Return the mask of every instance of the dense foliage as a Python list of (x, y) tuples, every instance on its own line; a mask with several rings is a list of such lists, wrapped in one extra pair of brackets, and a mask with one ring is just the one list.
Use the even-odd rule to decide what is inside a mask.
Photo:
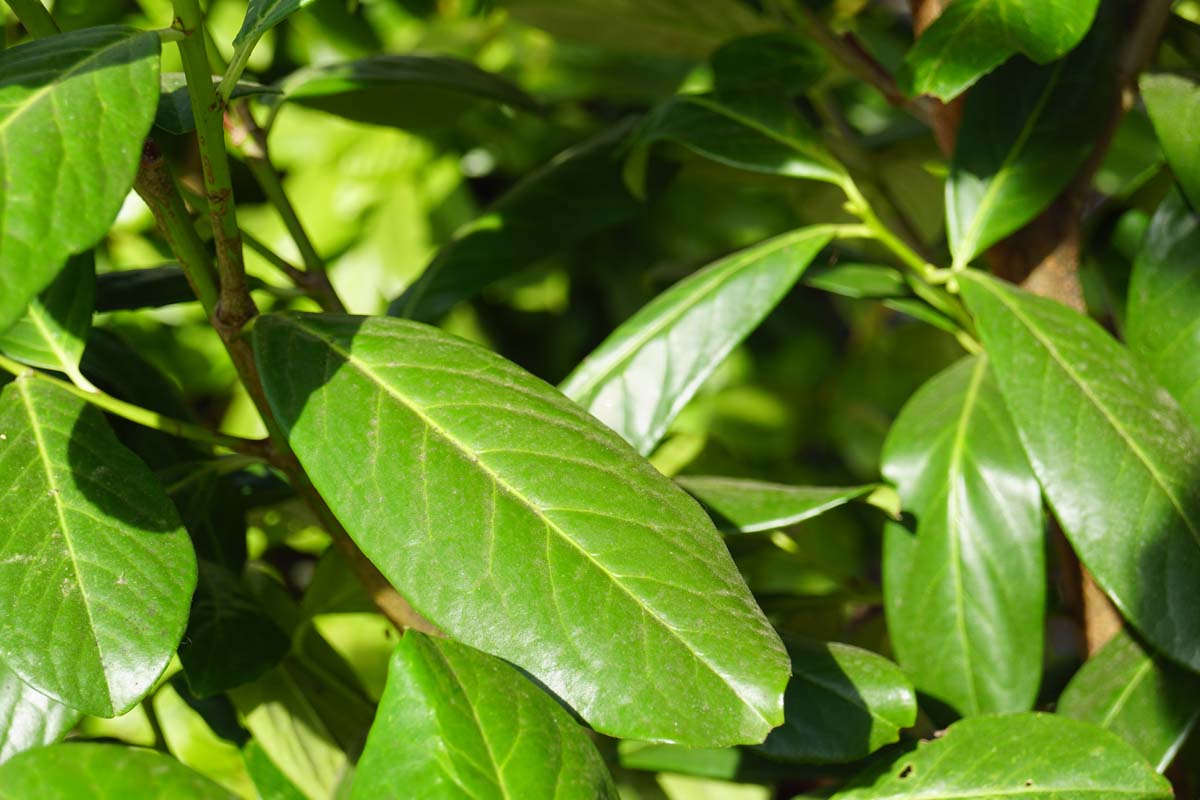
[(1200, 190), (1200, 2), (1156, 0), (7, 0), (0, 98), (0, 798), (625, 798), (631, 800), (1196, 797), (1200, 774)]

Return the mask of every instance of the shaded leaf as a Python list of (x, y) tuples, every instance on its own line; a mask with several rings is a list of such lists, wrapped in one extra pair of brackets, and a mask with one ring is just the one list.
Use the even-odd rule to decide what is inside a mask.
[(675, 481), (697, 499), (708, 511), (717, 527), (723, 531), (748, 533), (772, 530), (796, 524), (871, 493), (876, 487), (872, 485), (849, 487), (793, 486), (751, 480), (710, 476), (681, 476)]
[(61, 739), (83, 716), (81, 712), (50, 699), (21, 681), (7, 666), (0, 662), (0, 764), (23, 751), (55, 743)]
[(28, 303), (51, 283), (70, 255), (89, 249), (108, 231), (133, 183), (159, 94), (159, 34), (115, 26), (92, 28), (33, 41), (0, 52), (0, 167), (7, 188), (0, 212), (0, 332), (21, 318)]
[(1194, 79), (1180, 75), (1166, 74), (1145, 74), (1139, 80), (1141, 95), (1167, 160), (1193, 208), (1200, 209), (1200, 133), (1200, 88)]
[(752, 332), (789, 291), (819, 252), (833, 237), (828, 225), (801, 229), (767, 240), (717, 261), (664, 291), (620, 326), (567, 377), (560, 390), (622, 436), (642, 454), (648, 454), (660, 440), (672, 420), (731, 351)]
[(89, 253), (71, 257), (63, 269), (43, 292), (30, 303), (24, 316), (0, 336), (0, 352), (31, 366), (59, 371), (71, 376), (74, 382), (88, 385), (78, 370), (91, 326), (95, 283), (93, 255)]
[(773, 93), (790, 97), (802, 95), (824, 75), (827, 69), (824, 59), (809, 40), (796, 33), (788, 31), (773, 31), (732, 40), (722, 46), (711, 56), (714, 88), (720, 94), (735, 92)]
[[(161, 91), (154, 121), (155, 127), (173, 135), (185, 135), (195, 130), (195, 121), (188, 91), (185, 74), (181, 72), (168, 72), (160, 75)], [(279, 94), (279, 89), (248, 81), (239, 81), (232, 91), (230, 99), (234, 100), (252, 96), (267, 94)], [(214, 84), (219, 83), (219, 79), (214, 78)]]
[(303, 800), (304, 796), (280, 770), (257, 741), (251, 740), (243, 749), (243, 757), (247, 771), (251, 776), (261, 800)]
[(910, 295), (910, 291), (902, 273), (895, 268), (872, 264), (844, 262), (825, 267), (813, 267), (804, 276), (805, 285), (843, 296), (857, 299), (903, 297)]
[(962, 276), (962, 294), (975, 317), (999, 384), (1041, 486), (1077, 555), (1122, 613), (1154, 646), (1181, 663), (1200, 668), (1200, 610), (1194, 601), (1194, 588), (1200, 580), (1200, 482), (1197, 477), (1200, 436), (1171, 397), (1158, 387), (1144, 367), (1094, 321), (1055, 302), (1029, 294), (971, 270)]
[[(100, 312), (156, 308), (182, 303), (196, 302), (197, 298), (181, 268), (175, 263), (155, 267), (107, 272), (96, 276), (96, 292), (95, 311)], [(265, 287), (262, 280), (254, 276), (247, 276), (247, 285), (253, 290)]]
[(449, 640), (431, 638), (410, 630), (396, 649), (390, 663), (387, 687), (355, 777), (354, 798), (400, 797), (404, 797), (469, 798), (479, 797), (615, 799), (617, 794), (603, 761), (585, 730), (559, 705), (508, 663)]
[[(253, 335), (268, 399), (312, 481), (365, 553), (420, 612), (449, 635), (526, 668), (600, 730), (622, 736), (715, 744), (760, 740), (780, 721), (787, 670), (784, 649), (754, 603), (714, 528), (696, 503), (597, 421), (546, 385), (489, 351), (423, 325), (391, 319), (306, 315), (268, 315), (257, 320)], [(665, 672), (675, 676), (675, 691), (660, 692), (657, 680)], [(364, 443), (347, 451), (344, 441)]]

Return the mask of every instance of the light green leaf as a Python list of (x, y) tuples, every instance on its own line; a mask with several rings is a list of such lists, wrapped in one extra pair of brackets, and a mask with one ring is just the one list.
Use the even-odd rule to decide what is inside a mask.
[(963, 358), (927, 382), (904, 407), (888, 435), (883, 454), (883, 474), (896, 484), (905, 509), (916, 516), (916, 535), (895, 522), (886, 527), (884, 545), (884, 588), (888, 628), (896, 656), (919, 690), (963, 715), (1029, 710), (1033, 706), (1041, 680), (1045, 586), (1044, 541), (1040, 491), (985, 357)]
[(1180, 191), (1174, 189), (1160, 204), (1142, 241), (1130, 280), (1125, 335), (1130, 348), (1179, 402), (1194, 424), (1200, 426), (1200, 278), (1200, 216), (1190, 208)]
[(1099, 4), (1098, 0), (1063, 0), (1056, 2), (1041, 0), (953, 0), (922, 34), (907, 55), (901, 78), (911, 94), (930, 94), (948, 102), (1015, 53), (1022, 53), (1039, 64), (1059, 59), (1078, 45), (1091, 25)]
[(159, 92), (159, 35), (122, 27), (99, 27), (40, 39), (0, 52), (0, 168), (6, 189), (0, 211), (0, 332), (8, 328), (24, 314), (27, 304), (51, 282), (70, 255), (89, 249), (108, 231), (132, 185), (141, 156), (143, 140), (151, 125)]
[[(254, 797), (254, 786), (248, 774), (239, 748), (232, 742), (219, 736), (200, 713), (169, 683), (157, 689), (151, 701), (156, 723), (168, 752), (180, 762), (243, 797)], [(234, 722), (233, 709), (227, 706), (230, 722)]]
[(7, 666), (0, 662), (0, 764), (21, 752), (57, 742), (81, 719), (83, 713), (52, 700), (21, 681)]
[(631, 443), (643, 456), (653, 450), (674, 418), (729, 353), (752, 332), (789, 291), (822, 248), (833, 238), (827, 225), (796, 230), (739, 251), (708, 266), (665, 291), (620, 326), (567, 377), (560, 389)]
[(1197, 477), (1200, 436), (1171, 397), (1157, 385), (1144, 367), (1094, 321), (1053, 301), (1032, 295), (972, 270), (961, 278), (964, 299), (977, 319), (979, 330), (1025, 449), (1045, 493), (1077, 555), (1127, 619), (1158, 649), (1186, 666), (1200, 667), (1200, 609), (1195, 602), (1195, 587), (1200, 581), (1200, 482)]
[[(185, 74), (180, 71), (161, 74), (161, 93), (156, 112), (154, 126), (173, 135), (185, 135), (195, 130), (195, 121), (189, 95)], [(232, 92), (230, 100), (265, 94), (279, 94), (279, 89), (248, 81), (238, 81)], [(214, 78), (214, 83), (218, 83), (220, 79)]]
[(1142, 76), (1139, 82), (1141, 94), (1155, 131), (1170, 166), (1194, 209), (1200, 209), (1200, 114), (1200, 87), (1194, 79), (1173, 74), (1148, 74)]
[(127, 800), (131, 798), (156, 798), (178, 800), (235, 800), (236, 796), (217, 784), (166, 755), (155, 751), (110, 744), (67, 743), (25, 752), (0, 766), (0, 800), (80, 800)]
[(1058, 713), (1103, 727), (1119, 735), (1132, 745), (1161, 772), (1167, 768), (1200, 717), (1200, 676), (1175, 666), (1147, 647), (1123, 629), (1108, 644), (1085, 663), (1061, 694), (1057, 707)]
[(257, 741), (252, 739), (245, 746), (242, 752), (247, 771), (251, 775), (258, 793), (262, 800), (304, 800), (305, 796), (298, 790), (271, 759), (263, 748)]
[(530, 798), (596, 800), (617, 797), (603, 760), (585, 730), (559, 705), (508, 663), (449, 640), (430, 638), (410, 630), (396, 649), (391, 661), (387, 686), (354, 780), (353, 797), (369, 799), (395, 797), (416, 798)]
[(850, 487), (792, 486), (758, 481), (712, 476), (681, 476), (675, 481), (702, 503), (719, 529), (723, 531), (748, 533), (767, 531), (796, 524), (871, 493), (877, 487), (873, 485)]
[(1002, 797), (1017, 800), (1093, 800), (1120, 797), (1129, 800), (1169, 800), (1174, 796), (1169, 783), (1153, 771), (1127, 743), (1097, 726), (1042, 712), (977, 717), (956, 722), (935, 740), (921, 743), (915, 751), (898, 756), (894, 762), (869, 769), (847, 788), (832, 795), (833, 800), (991, 800)]
[(12, 327), (0, 335), (0, 352), (31, 366), (64, 372), (76, 383), (85, 386), (89, 384), (79, 371), (79, 365), (91, 326), (95, 288), (94, 260), (90, 251), (85, 254), (71, 257), (63, 269), (43, 292), (30, 303), (24, 316)]
[(947, 234), (955, 265), (965, 265), (988, 247), (1025, 225), (1051, 203), (1091, 155), (1095, 130), (1103, 125), (1111, 113), (1116, 83), (1096, 77), (1109, 74), (1116, 47), (1105, 29), (1096, 31), (1067, 60), (1041, 67), (1019, 58), (980, 83), (966, 99), (945, 194)]
[(903, 274), (895, 268), (872, 264), (844, 262), (827, 267), (809, 269), (804, 278), (805, 285), (843, 296), (858, 299), (904, 297), (911, 295)]
[[(596, 420), (548, 386), (489, 351), (424, 325), (391, 319), (306, 315), (268, 315), (256, 321), (253, 337), (269, 402), (312, 481), (364, 552), (423, 615), (456, 639), (515, 663), (540, 680), (599, 730), (616, 736), (709, 745), (759, 741), (781, 720), (787, 661), (782, 645), (754, 603), (719, 536), (699, 506)], [(661, 692), (661, 675), (673, 675), (673, 691)]]
[(9, 480), (0, 496), (0, 518), (9, 521), (0, 549), (0, 657), (21, 679), (48, 696), (96, 716), (111, 717), (127, 711), (150, 690), (167, 665), (183, 633), (196, 576), (195, 555), (173, 507), (146, 466), (118, 442), (99, 410), (45, 381), (23, 375), (0, 391), (0, 472)]
[(793, 675), (785, 696), (785, 724), (771, 733), (759, 749), (774, 759), (812, 763), (837, 763), (855, 761), (899, 739), (899, 731), (916, 723), (917, 698), (911, 684), (899, 667), (875, 653), (845, 644), (789, 639), (788, 646)]

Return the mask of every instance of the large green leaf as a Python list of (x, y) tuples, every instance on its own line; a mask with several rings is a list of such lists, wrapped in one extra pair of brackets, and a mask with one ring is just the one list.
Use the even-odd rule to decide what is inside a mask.
[(1200, 716), (1200, 676), (1172, 664), (1122, 629), (1105, 647), (1086, 662), (1064, 690), (1057, 705), (1058, 713), (1101, 726), (1123, 737), (1161, 772), (1167, 768)]
[(796, 524), (868, 494), (875, 489), (875, 485), (849, 487), (793, 486), (741, 479), (712, 476), (684, 476), (676, 479), (679, 484), (702, 503), (720, 530), (746, 533), (767, 531)]
[(502, 77), (485, 71), (466, 61), (442, 56), (378, 55), (351, 62), (310, 67), (294, 73), (283, 82), (284, 100), (360, 122), (392, 126), (420, 132), (437, 131), (453, 123), (462, 113), (484, 101), (530, 110), (538, 109), (536, 101)]
[(1139, 83), (1142, 97), (1167, 160), (1194, 209), (1200, 209), (1200, 116), (1200, 86), (1193, 78), (1168, 74), (1148, 74), (1142, 76)]
[(28, 303), (52, 281), (69, 256), (91, 247), (108, 231), (132, 185), (141, 156), (143, 140), (153, 121), (159, 90), (159, 34), (120, 27), (99, 27), (41, 39), (0, 52), (0, 167), (5, 189), (0, 211), (0, 332), (9, 327), (23, 314)]
[(23, 375), (0, 391), (0, 472), (8, 482), (0, 498), (0, 519), (6, 520), (6, 533), (0, 541), (0, 657), (20, 678), (48, 696), (96, 716), (114, 716), (128, 710), (148, 692), (167, 665), (183, 633), (196, 576), (194, 553), (173, 507), (145, 465), (119, 443), (98, 410), (45, 381)]
[(930, 94), (948, 102), (1015, 53), (1022, 53), (1036, 62), (1046, 63), (1060, 58), (1079, 44), (1091, 25), (1100, 0), (1062, 0), (1055, 2), (1040, 0), (953, 0), (923, 33), (907, 55), (902, 79), (912, 94)]
[(647, 454), (656, 446), (672, 420), (731, 351), (750, 334), (790, 290), (813, 259), (833, 236), (828, 225), (796, 230), (739, 251), (704, 268), (665, 291), (620, 326), (567, 377), (560, 389), (631, 443), (640, 453)]
[(523, 179), (484, 214), (457, 232), (453, 240), (443, 247), (414, 284), (390, 306), (389, 313), (424, 321), (434, 321), (461, 300), (470, 298), (492, 282), (515, 273), (542, 258), (632, 217), (641, 207), (621, 182), (619, 164), (630, 125), (623, 122), (564, 152)]
[(1053, 301), (1028, 294), (973, 270), (962, 277), (963, 295), (976, 319), (1002, 391), (1040, 484), (1080, 559), (1124, 615), (1158, 650), (1187, 665), (1200, 668), (1200, 609), (1195, 602), (1195, 588), (1200, 582), (1200, 436), (1175, 401), (1156, 384), (1143, 365), (1092, 320)]
[(155, 751), (112, 744), (71, 743), (33, 750), (19, 755), (0, 767), (0, 800), (80, 800), (127, 800), (131, 798), (146, 798), (182, 800), (235, 800), (235, 796), (219, 785), (168, 756)]
[(1001, 798), (1017, 800), (1093, 800), (1120, 797), (1129, 800), (1169, 800), (1174, 796), (1170, 785), (1119, 737), (1093, 725), (1042, 712), (975, 717), (957, 722), (935, 740), (921, 743), (915, 751), (898, 756), (894, 761), (868, 770), (847, 788), (832, 795), (832, 800), (990, 800)]
[(60, 371), (70, 375), (76, 383), (85, 383), (78, 369), (91, 325), (95, 287), (94, 256), (89, 252), (70, 258), (63, 269), (40, 295), (31, 301), (24, 316), (0, 336), (0, 352), (31, 366)]
[(559, 705), (512, 666), (496, 658), (451, 641), (408, 632), (397, 648), (390, 663), (387, 686), (354, 780), (354, 798), (401, 797), (414, 798), (459, 798), (496, 797), (594, 800), (617, 797), (603, 760), (585, 730)]
[(54, 743), (61, 739), (82, 718), (82, 713), (59, 703), (34, 690), (18, 678), (7, 666), (0, 662), (0, 764), (20, 752)]
[(905, 509), (916, 516), (916, 537), (900, 524), (889, 524), (884, 535), (884, 584), (888, 628), (898, 660), (920, 690), (964, 715), (1030, 710), (1041, 681), (1046, 578), (1040, 491), (985, 358), (971, 357), (959, 361), (930, 380), (906, 404), (889, 433), (883, 453), (883, 474), (896, 484)]
[(1181, 192), (1175, 189), (1160, 204), (1142, 241), (1130, 280), (1125, 334), (1129, 347), (1175, 397), (1193, 422), (1200, 427), (1200, 274), (1200, 216), (1189, 207)]
[(1071, 56), (1056, 64), (1039, 66), (1019, 58), (982, 81), (967, 98), (946, 185), (945, 197), (947, 234), (955, 265), (963, 266), (990, 246), (1025, 225), (1053, 201), (1089, 157), (1095, 142), (1094, 131), (1104, 124), (1111, 112), (1116, 82), (1098, 77), (1110, 73), (1115, 44), (1105, 30), (1097, 30)]
[[(312, 481), (366, 554), (421, 613), (456, 639), (511, 661), (534, 675), (600, 730), (618, 736), (706, 745), (759, 741), (782, 720), (782, 694), (787, 678), (787, 655), (746, 589), (716, 531), (699, 506), (590, 415), (538, 380), (493, 353), (423, 325), (393, 319), (271, 314), (256, 321), (253, 336), (268, 399)], [(661, 692), (662, 675), (672, 675), (672, 692)]]
[(912, 685), (900, 669), (882, 656), (850, 645), (792, 639), (787, 642), (793, 675), (785, 696), (785, 723), (770, 734), (760, 749), (771, 757), (789, 761), (827, 763), (849, 762), (863, 758), (883, 746), (898, 741), (900, 731), (916, 722), (917, 704)]

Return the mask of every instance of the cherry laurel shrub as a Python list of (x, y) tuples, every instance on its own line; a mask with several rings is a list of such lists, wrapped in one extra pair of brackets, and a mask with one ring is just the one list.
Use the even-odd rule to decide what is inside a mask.
[(1157, 0), (822, 2), (811, 0), (6, 0), (0, 96), (0, 799), (20, 798), (912, 798), (1171, 798), (1200, 788), (1200, 225), (1200, 3)]

